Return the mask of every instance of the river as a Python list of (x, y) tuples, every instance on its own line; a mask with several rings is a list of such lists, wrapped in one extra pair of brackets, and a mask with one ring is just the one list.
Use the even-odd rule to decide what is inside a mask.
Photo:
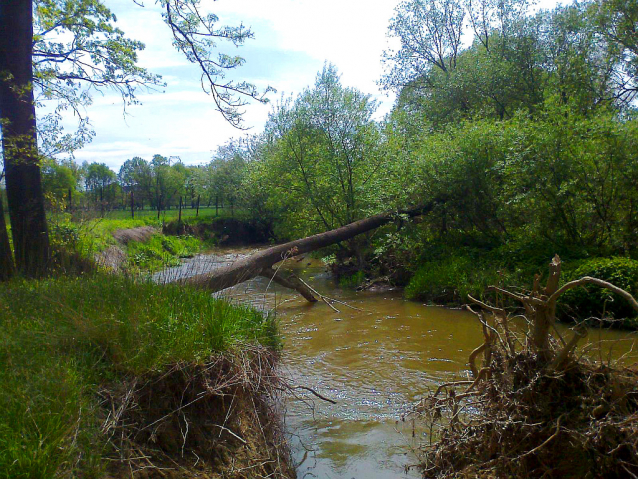
[[(324, 303), (309, 304), (294, 292), (280, 287), (263, 278), (257, 278), (223, 291), (221, 296), (276, 313), (284, 341), (283, 370), (297, 385), (308, 387), (338, 403), (333, 405), (299, 389), (300, 397), (287, 399), (285, 419), (298, 468), (298, 477), (327, 479), (421, 477), (414, 466), (418, 461), (418, 448), (426, 433), (410, 420), (402, 421), (403, 416), (426, 392), (446, 379), (466, 372), (468, 354), (483, 342), (477, 318), (465, 311), (431, 306), (403, 299), (400, 291), (361, 292), (340, 288), (332, 281), (321, 261), (307, 258), (289, 260), (283, 267), (292, 269), (322, 294), (345, 302), (357, 310), (335, 302), (336, 312)], [(601, 344), (600, 353), (595, 349), (590, 353), (614, 359), (622, 358), (625, 363), (638, 361), (638, 355), (629, 353), (638, 339), (635, 333), (591, 329), (588, 340)], [(219, 267), (256, 250), (246, 248), (233, 250), (220, 250), (188, 260), (180, 267), (170, 269), (157, 276), (158, 280), (199, 273)]]

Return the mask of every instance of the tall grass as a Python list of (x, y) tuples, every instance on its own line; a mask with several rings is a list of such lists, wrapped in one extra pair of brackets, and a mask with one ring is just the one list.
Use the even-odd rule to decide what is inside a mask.
[(0, 478), (46, 478), (60, 475), (99, 476), (103, 473), (103, 455), (110, 453), (107, 439), (99, 429), (107, 413), (100, 407), (99, 392), (133, 376), (162, 371), (170, 365), (182, 362), (203, 363), (213, 355), (251, 342), (277, 348), (279, 343), (274, 319), (249, 308), (230, 304), (201, 291), (174, 285), (160, 285), (113, 276), (97, 275), (89, 277), (53, 279), (35, 282), (15, 281), (0, 285)]
[(148, 271), (156, 271), (165, 267), (176, 266), (180, 264), (182, 258), (191, 257), (202, 249), (202, 242), (194, 236), (167, 236), (160, 234), (155, 234), (145, 242), (128, 242), (126, 249), (129, 266)]
[(500, 268), (492, 263), (457, 255), (430, 261), (423, 263), (412, 277), (405, 289), (405, 295), (408, 299), (412, 299), (447, 304), (462, 304), (468, 301), (468, 294), (480, 299), (489, 285), (512, 284), (518, 284), (520, 281), (518, 272), (514, 273), (505, 268)]

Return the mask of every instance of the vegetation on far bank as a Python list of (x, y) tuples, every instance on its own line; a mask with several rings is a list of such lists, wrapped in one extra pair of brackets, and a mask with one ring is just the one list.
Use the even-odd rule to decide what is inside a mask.
[[(139, 215), (135, 218), (128, 217), (121, 211), (113, 211), (101, 216), (94, 211), (77, 211), (73, 213), (58, 212), (50, 216), (50, 233), (53, 252), (54, 269), (60, 272), (75, 272), (72, 262), (91, 262), (98, 257), (98, 263), (102, 262), (100, 255), (110, 248), (118, 248), (124, 253), (118, 260), (117, 269), (122, 269), (132, 273), (155, 271), (164, 267), (178, 265), (182, 259), (190, 257), (205, 249), (217, 245), (222, 235), (198, 235), (173, 225), (177, 225), (177, 211), (163, 215), (161, 220), (157, 220), (155, 211), (145, 210), (146, 215)], [(214, 224), (227, 218), (223, 213), (217, 216), (211, 211), (201, 211), (197, 218), (194, 212), (190, 215), (183, 214), (182, 225), (203, 224)], [(118, 231), (149, 227), (154, 234), (147, 234), (133, 241), (121, 241), (116, 238)], [(106, 267), (116, 266), (107, 261)]]
[[(467, 291), (478, 294), (483, 285), (498, 279), (517, 287), (525, 286), (527, 273), (542, 271), (545, 259), (558, 252), (568, 265), (599, 258), (638, 258), (638, 123), (635, 105), (638, 51), (635, 40), (636, 2), (588, 1), (537, 11), (525, 0), (425, 2), (408, 0), (399, 3), (387, 29), (398, 48), (384, 53), (385, 72), (379, 85), (398, 94), (392, 110), (382, 121), (377, 118), (378, 105), (371, 95), (343, 84), (336, 67), (327, 62), (313, 83), (295, 97), (282, 98), (272, 109), (263, 132), (219, 147), (207, 164), (192, 165), (158, 154), (146, 159), (132, 155), (116, 173), (103, 164), (48, 161), (43, 164), (43, 186), (49, 207), (90, 209), (122, 218), (133, 214), (176, 218), (181, 203), (183, 220), (199, 210), (244, 218), (281, 241), (330, 230), (379, 212), (425, 205), (428, 211), (418, 223), (397, 216), (395, 224), (327, 250), (351, 284), (365, 277), (384, 277), (394, 284), (407, 285), (408, 296), (436, 302), (464, 302)], [(145, 253), (137, 252), (132, 263), (158, 265), (158, 248), (149, 246)], [(584, 315), (599, 313), (589, 308)]]
[(20, 478), (50, 477), (68, 474), (85, 477), (99, 477), (108, 467), (108, 459), (120, 456), (118, 438), (107, 434), (107, 423), (115, 411), (110, 411), (109, 394), (116, 395), (122, 386), (137, 378), (141, 387), (145, 378), (154, 378), (160, 388), (161, 380), (178, 364), (207, 365), (221, 354), (242, 351), (247, 353), (258, 345), (275, 352), (280, 346), (274, 317), (214, 298), (209, 294), (184, 287), (140, 282), (118, 276), (96, 274), (75, 278), (66, 277), (36, 281), (16, 280), (0, 285), (0, 467), (3, 477)]

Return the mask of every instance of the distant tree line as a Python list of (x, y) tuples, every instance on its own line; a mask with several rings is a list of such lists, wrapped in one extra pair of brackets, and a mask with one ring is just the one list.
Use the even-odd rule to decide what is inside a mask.
[(167, 157), (157, 154), (149, 161), (140, 157), (134, 157), (124, 162), (117, 173), (104, 163), (84, 162), (80, 165), (73, 161), (46, 160), (43, 165), (42, 174), (45, 197), (50, 208), (54, 205), (59, 209), (90, 209), (102, 212), (115, 209), (150, 209), (160, 211), (177, 208), (181, 201), (184, 208), (209, 207), (230, 208), (232, 213), (238, 205), (242, 179), (246, 169), (247, 160), (245, 151), (240, 142), (233, 141), (219, 148), (209, 163), (200, 165), (185, 165), (179, 158)]
[(272, 110), (264, 131), (241, 141), (231, 141), (218, 149), (209, 163), (193, 167), (157, 154), (151, 160), (135, 157), (126, 161), (117, 174), (100, 164), (81, 165), (50, 160), (44, 163), (43, 185), (50, 198), (66, 198), (69, 204), (97, 208), (150, 208), (160, 211), (182, 204), (240, 208), (254, 220), (268, 223), (280, 239), (298, 237), (334, 228), (387, 209), (402, 209), (421, 204), (432, 204), (431, 213), (418, 224), (403, 228), (402, 219), (397, 217), (398, 231), (354, 240), (339, 247), (339, 254), (355, 258), (360, 265), (381, 258), (403, 264), (420, 261), (420, 253), (435, 243), (521, 251), (545, 245), (548, 251), (571, 251), (581, 255), (638, 255), (638, 121), (635, 114), (638, 91), (638, 0), (591, 0), (533, 12), (529, 0), (405, 0), (398, 5), (387, 30), (398, 46), (384, 53), (385, 72), (379, 84), (398, 95), (391, 113), (380, 120), (373, 96), (344, 85), (335, 67), (327, 62), (312, 85), (295, 97), (283, 98)]

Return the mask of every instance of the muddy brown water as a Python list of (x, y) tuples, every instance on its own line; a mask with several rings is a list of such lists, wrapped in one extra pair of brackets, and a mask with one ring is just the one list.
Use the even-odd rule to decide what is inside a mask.
[[(287, 399), (285, 420), (293, 448), (299, 478), (353, 478), (380, 479), (402, 477), (420, 477), (416, 468), (419, 444), (427, 439), (425, 430), (402, 418), (429, 389), (454, 376), (467, 373), (467, 359), (470, 352), (482, 343), (482, 334), (477, 319), (466, 311), (430, 306), (402, 299), (401, 291), (358, 292), (338, 287), (319, 260), (305, 258), (300, 261), (290, 260), (283, 266), (292, 269), (322, 294), (344, 301), (358, 310), (335, 303), (338, 313), (323, 303), (309, 304), (293, 291), (286, 290), (263, 278), (254, 279), (217, 294), (233, 300), (276, 313), (284, 340), (283, 370), (298, 385), (311, 388), (323, 396), (336, 401), (334, 405), (316, 398), (303, 389), (299, 389), (299, 397)], [(638, 341), (636, 333), (591, 329), (588, 339), (596, 343), (589, 354), (630, 363), (638, 361), (638, 355), (631, 351)], [(187, 260), (182, 266), (162, 272), (156, 279), (165, 281), (178, 276), (196, 274), (222, 266), (256, 250), (246, 248), (219, 250)]]

